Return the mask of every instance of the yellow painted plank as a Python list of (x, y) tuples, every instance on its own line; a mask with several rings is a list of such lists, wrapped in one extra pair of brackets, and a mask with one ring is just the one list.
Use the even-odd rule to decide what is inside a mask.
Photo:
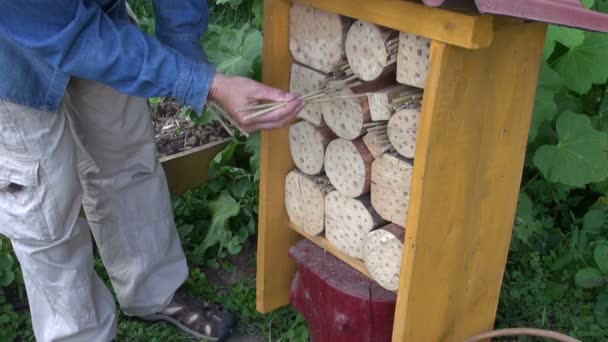
[(179, 153), (159, 159), (166, 175), (169, 191), (173, 194), (181, 195), (191, 188), (202, 184), (206, 182), (208, 178), (208, 171), (210, 162), (221, 150), (227, 146), (229, 140), (222, 140), (201, 146)]
[(302, 229), (292, 222), (290, 222), (289, 227), (317, 245), (324, 249), (328, 252), (344, 262), (359, 272), (371, 279), (372, 278), (364, 262), (360, 259), (354, 258), (347, 255), (339, 250), (330, 243), (324, 236), (320, 235), (313, 236), (306, 233)]
[[(294, 167), (288, 144), (288, 128), (262, 132), (260, 171), (261, 169), (257, 267), (257, 309), (261, 312), (265, 313), (289, 303), (289, 292), (293, 276), (296, 270), (296, 264), (288, 258), (288, 249), (302, 237), (288, 227), (289, 220), (284, 203), (284, 189), (285, 177)], [(290, 2), (286, 0), (264, 0), (264, 51), (263, 78), (265, 84), (288, 90), (291, 64), (292, 60), (288, 49), (289, 31), (289, 14)]]
[(395, 0), (294, 0), (299, 3), (306, 4), (323, 10), (382, 25), (400, 31), (416, 34), (437, 41), (466, 48), (475, 49), (489, 46), (493, 38), (493, 16), (458, 12), (429, 7), (419, 3), (409, 1)]
[(546, 30), (546, 24), (536, 24), (507, 25), (495, 32), (492, 45), (485, 49), (469, 50), (436, 42), (432, 43), (430, 67), (419, 127), (402, 269), (392, 341), (459, 341), (493, 327), (512, 231), (539, 69)]

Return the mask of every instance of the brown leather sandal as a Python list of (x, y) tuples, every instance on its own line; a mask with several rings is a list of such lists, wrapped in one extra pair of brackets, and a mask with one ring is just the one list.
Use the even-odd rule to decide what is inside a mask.
[(147, 321), (165, 321), (173, 324), (179, 329), (197, 338), (212, 341), (222, 341), (231, 334), (231, 330), (235, 320), (233, 315), (218, 305), (192, 297), (182, 293), (176, 293), (171, 303), (165, 309), (158, 313), (139, 317)]

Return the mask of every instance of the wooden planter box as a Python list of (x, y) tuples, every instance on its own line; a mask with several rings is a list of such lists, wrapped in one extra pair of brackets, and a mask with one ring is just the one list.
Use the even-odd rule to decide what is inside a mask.
[(203, 184), (207, 181), (209, 165), (212, 159), (223, 149), (228, 145), (230, 138), (202, 145), (201, 146), (176, 154), (160, 158), (160, 161), (165, 173), (171, 194), (181, 195), (191, 188)]
[[(547, 25), (488, 15), (471, 14), (427, 7), (419, 3), (399, 0), (304, 0), (300, 2), (328, 11), (432, 39), (429, 69), (419, 126), (403, 258), (392, 341), (458, 341), (493, 328), (511, 237)], [(262, 133), (257, 290), (257, 309), (262, 312), (268, 312), (289, 303), (289, 292), (296, 265), (288, 256), (289, 247), (304, 237), (288, 218), (284, 202), (284, 179), (294, 167), (288, 144), (288, 128)], [(286, 0), (266, 0), (264, 10), (264, 83), (288, 90), (292, 59), (289, 50), (289, 13), (291, 2)], [(366, 275), (365, 265), (358, 260), (349, 258), (330, 246), (323, 237), (307, 237)]]

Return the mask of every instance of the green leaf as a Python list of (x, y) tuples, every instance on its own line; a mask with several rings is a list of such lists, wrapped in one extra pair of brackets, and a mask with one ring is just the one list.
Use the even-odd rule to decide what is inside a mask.
[(595, 0), (581, 0), (581, 2), (585, 7), (589, 9), (589, 8), (593, 7), (594, 3), (595, 5)]
[(577, 29), (569, 28), (557, 25), (549, 25), (547, 36), (547, 42), (550, 43), (559, 42), (569, 48), (574, 48), (582, 44), (584, 40), (585, 36), (584, 31)]
[(534, 156), (534, 164), (542, 173), (550, 181), (576, 187), (580, 187), (589, 183), (601, 181), (608, 177), (608, 134), (595, 130), (591, 125), (591, 121), (587, 116), (574, 114), (570, 112), (566, 112), (559, 117), (556, 125), (559, 139), (557, 145), (544, 145), (537, 150)]
[(553, 120), (557, 113), (557, 105), (555, 99), (556, 93), (564, 86), (563, 79), (545, 63), (542, 64), (539, 82), (535, 99), (534, 109), (529, 137), (529, 141), (532, 141), (536, 139), (539, 127), (543, 122)]
[(606, 215), (602, 210), (593, 209), (588, 211), (585, 215), (583, 219), (583, 229), (590, 231), (596, 231), (600, 229), (604, 224), (606, 219)]
[(221, 167), (228, 165), (234, 165), (234, 156), (235, 150), (239, 144), (237, 140), (232, 140), (230, 144), (215, 156), (210, 163), (209, 168), (209, 174), (212, 179), (217, 176)]
[(253, 0), (252, 7), (252, 12), (254, 15), (255, 19), (255, 23), (257, 27), (261, 27), (263, 22), (263, 0)]
[(608, 38), (606, 35), (597, 33), (586, 33), (583, 43), (570, 49), (570, 50), (556, 60), (554, 68), (560, 73), (569, 88), (581, 94), (583, 94), (590, 90), (593, 83), (605, 83), (608, 78), (608, 63), (604, 63), (608, 58)]
[(588, 289), (602, 286), (604, 284), (604, 280), (599, 270), (595, 268), (585, 268), (578, 271), (575, 276), (575, 282), (577, 286)]
[(591, 184), (590, 187), (591, 190), (594, 191), (598, 192), (604, 195), (608, 195), (608, 179), (607, 178), (606, 180), (599, 182)]
[(15, 279), (15, 273), (11, 270), (6, 270), (4, 271), (0, 271), (0, 287), (5, 287), (11, 284), (12, 284)]
[(597, 323), (604, 327), (608, 327), (608, 294), (603, 294), (599, 296), (595, 306), (594, 312)]
[(236, 199), (241, 199), (253, 188), (253, 184), (250, 182), (249, 178), (244, 177), (240, 179), (231, 187), (231, 191), (233, 195)]
[(215, 245), (220, 242), (223, 231), (227, 229), (226, 226), (230, 218), (236, 216), (240, 212), (240, 208), (236, 200), (229, 194), (227, 190), (223, 190), (217, 199), (209, 202), (209, 207), (212, 217), (209, 229), (202, 245), (203, 252), (210, 247)]
[(608, 245), (603, 244), (598, 246), (594, 249), (594, 259), (599, 268), (602, 273), (607, 274), (608, 272)]
[(7, 314), (3, 314), (1, 315), (0, 316), (0, 324), (6, 324), (10, 322), (10, 318)]
[(8, 254), (4, 255), (0, 255), (0, 271), (12, 269), (14, 262), (13, 258)]

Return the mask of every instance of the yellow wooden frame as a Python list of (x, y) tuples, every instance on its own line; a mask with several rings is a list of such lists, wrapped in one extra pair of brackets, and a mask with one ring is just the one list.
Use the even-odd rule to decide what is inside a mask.
[[(493, 327), (510, 242), (547, 25), (491, 16), (467, 14), (426, 7), (417, 3), (398, 0), (295, 0), (326, 10), (423, 36), (432, 39), (429, 70), (419, 127), (400, 284), (393, 333), (393, 341), (459, 341)], [(287, 128), (262, 133), (259, 233), (258, 240), (257, 307), (260, 312), (269, 312), (288, 303), (291, 281), (297, 266), (287, 257), (288, 249), (301, 238), (309, 238), (365, 274), (359, 261), (343, 256), (320, 238), (295, 233), (299, 229), (289, 222), (284, 203), (284, 178), (294, 167), (288, 148), (288, 132)], [(264, 41), (264, 83), (288, 90), (292, 59), (288, 50), (290, 0), (265, 0)]]

